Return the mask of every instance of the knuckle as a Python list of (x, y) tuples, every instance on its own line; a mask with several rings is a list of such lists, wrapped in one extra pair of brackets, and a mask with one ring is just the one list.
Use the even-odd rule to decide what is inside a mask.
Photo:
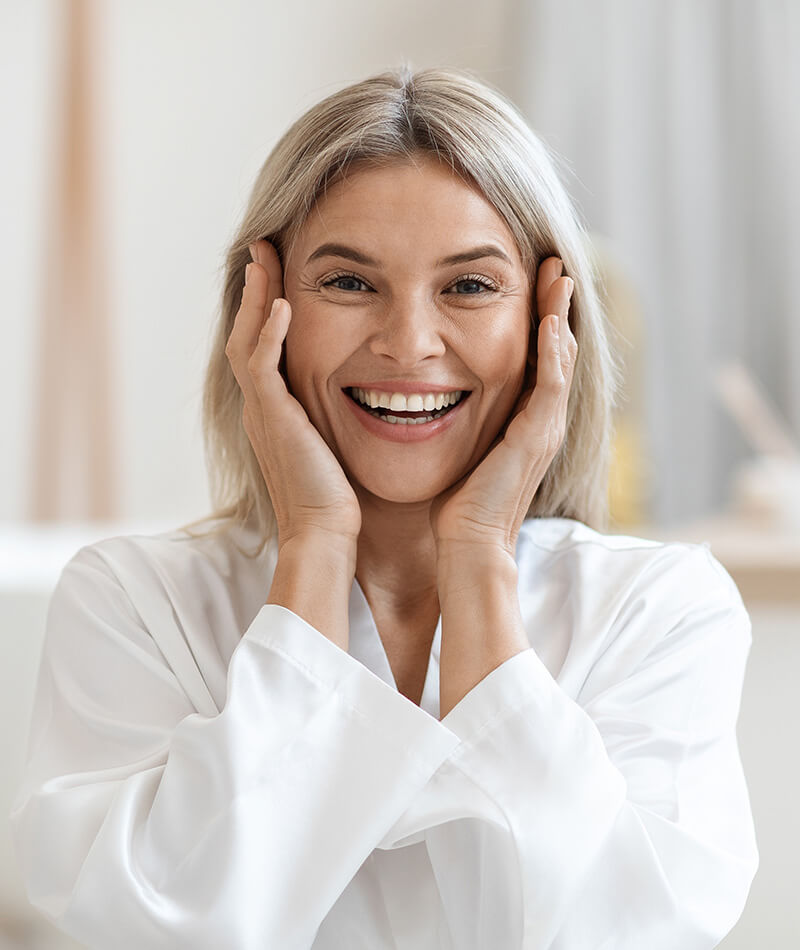
[(562, 392), (564, 384), (563, 374), (559, 373), (553, 373), (547, 377), (545, 385), (546, 390), (555, 396), (558, 396)]

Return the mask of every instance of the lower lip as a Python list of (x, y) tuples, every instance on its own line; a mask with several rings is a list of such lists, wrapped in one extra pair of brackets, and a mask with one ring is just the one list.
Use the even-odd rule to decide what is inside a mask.
[(373, 415), (354, 400), (343, 390), (341, 390), (343, 397), (365, 429), (378, 437), (388, 441), (403, 443), (420, 442), (434, 437), (443, 433), (453, 425), (459, 416), (462, 408), (468, 397), (464, 395), (453, 409), (443, 416), (426, 423), (417, 424), (389, 423)]

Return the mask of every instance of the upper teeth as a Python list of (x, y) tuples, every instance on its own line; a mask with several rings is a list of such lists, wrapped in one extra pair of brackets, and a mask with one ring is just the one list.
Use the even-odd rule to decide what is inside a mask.
[(404, 411), (426, 411), (439, 410), (450, 405), (454, 405), (462, 397), (463, 391), (455, 391), (447, 393), (431, 393), (411, 394), (393, 393), (382, 391), (353, 388), (352, 393), (358, 400), (371, 408), (385, 408), (395, 412)]

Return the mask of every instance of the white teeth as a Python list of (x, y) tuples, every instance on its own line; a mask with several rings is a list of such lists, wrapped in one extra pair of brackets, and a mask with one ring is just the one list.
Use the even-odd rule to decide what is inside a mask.
[(356, 388), (350, 390), (360, 403), (374, 409), (381, 408), (390, 409), (395, 412), (412, 411), (424, 411), (428, 412), (450, 406), (455, 405), (463, 395), (463, 391), (453, 391), (449, 393), (406, 394)]
[(406, 425), (422, 424), (433, 421), (434, 416), (428, 416), (417, 418), (398, 417), (388, 414), (380, 418), (393, 424), (408, 424)]

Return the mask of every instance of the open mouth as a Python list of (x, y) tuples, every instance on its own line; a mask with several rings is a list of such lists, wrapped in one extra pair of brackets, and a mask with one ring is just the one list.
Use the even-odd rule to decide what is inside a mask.
[(470, 395), (470, 391), (457, 391), (450, 393), (436, 395), (434, 405), (431, 406), (431, 398), (427, 396), (427, 407), (422, 409), (406, 410), (391, 409), (387, 406), (374, 406), (369, 404), (376, 401), (372, 395), (364, 390), (351, 387), (343, 389), (345, 393), (362, 409), (377, 418), (390, 424), (413, 425), (425, 424), (437, 420), (450, 412)]

